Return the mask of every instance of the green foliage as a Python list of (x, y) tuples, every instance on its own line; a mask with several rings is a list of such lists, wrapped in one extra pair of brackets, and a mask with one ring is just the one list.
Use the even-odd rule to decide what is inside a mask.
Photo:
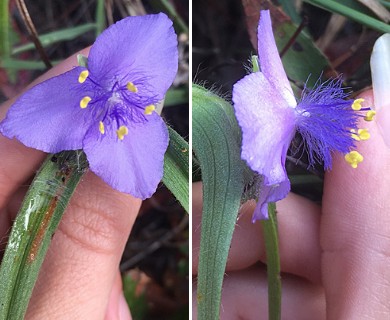
[(193, 146), (195, 154), (199, 162), (202, 173), (203, 189), (203, 204), (200, 248), (197, 285), (198, 319), (217, 320), (219, 316), (221, 293), (223, 277), (230, 245), (242, 194), (244, 186), (244, 171), (245, 167), (240, 157), (240, 132), (231, 105), (216, 95), (201, 87), (194, 85), (192, 98), (193, 102)]
[(168, 127), (169, 131), (170, 141), (164, 160), (164, 171), (163, 182), (181, 204), (186, 211), (189, 212), (189, 147), (187, 142), (175, 131), (172, 128)]
[[(76, 27), (72, 27), (59, 30), (45, 34), (39, 35), (39, 39), (43, 47), (48, 47), (56, 43), (64, 41), (69, 41), (74, 39), (92, 30), (96, 29), (96, 24), (92, 23), (87, 23)], [(35, 49), (34, 43), (30, 42), (23, 45), (17, 47), (12, 50), (12, 54), (15, 55), (26, 51)]]
[(8, 243), (0, 268), (0, 320), (16, 320), (23, 319), (29, 302), (30, 297), (52, 237), (57, 227), (69, 201), (76, 187), (88, 166), (85, 154), (81, 151), (65, 151), (55, 155), (49, 155), (36, 176), (23, 202), (12, 228)]
[(340, 14), (345, 16), (355, 21), (380, 32), (386, 33), (390, 33), (390, 25), (387, 24), (377, 19), (360, 12), (350, 7), (340, 3), (333, 0), (305, 0), (305, 2), (309, 3), (316, 6), (320, 7), (331, 12)]
[(148, 306), (146, 297), (145, 292), (137, 292), (138, 282), (129, 275), (125, 275), (122, 277), (123, 285), (123, 290), (125, 298), (128, 304), (131, 311), (132, 317), (135, 320), (140, 320), (145, 319), (148, 310)]

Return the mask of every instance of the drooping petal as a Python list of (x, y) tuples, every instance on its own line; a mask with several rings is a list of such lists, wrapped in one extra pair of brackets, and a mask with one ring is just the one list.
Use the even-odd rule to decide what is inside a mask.
[(166, 91), (172, 83), (176, 74), (178, 65), (177, 37), (172, 26), (172, 21), (163, 13), (155, 15), (139, 16), (129, 17), (122, 20), (113, 25), (103, 32), (97, 39), (90, 51), (88, 65), (92, 77), (103, 86), (110, 87), (114, 85), (115, 81), (119, 81), (123, 84), (130, 82), (136, 86), (139, 95), (143, 96), (153, 95), (157, 100), (162, 99)]
[(258, 27), (258, 54), (261, 70), (264, 75), (275, 88), (283, 97), (291, 107), (296, 106), (296, 101), (293, 94), (292, 89), (287, 77), (281, 61), (275, 41), (272, 28), (272, 24), (269, 10), (264, 10), (260, 12), (260, 19)]
[(290, 190), (290, 183), (288, 179), (275, 186), (270, 186), (263, 183), (260, 186), (260, 192), (257, 204), (255, 210), (253, 214), (252, 221), (268, 219), (268, 203), (278, 201), (286, 197)]
[(168, 131), (164, 122), (156, 113), (148, 115), (148, 122), (131, 122), (127, 124), (128, 132), (124, 137), (123, 140), (119, 140), (115, 130), (106, 130), (103, 136), (99, 131), (98, 123), (90, 128), (84, 140), (84, 150), (86, 154), (90, 165), (90, 169), (112, 187), (117, 190), (123, 192), (128, 193), (138, 198), (144, 199), (150, 197), (155, 191), (163, 175), (163, 159), (169, 142)]
[(89, 108), (82, 109), (80, 106), (80, 100), (87, 96), (93, 96), (95, 91), (91, 84), (83, 83), (79, 83), (78, 79), (83, 68), (77, 67), (67, 72), (47, 80), (37, 85), (19, 97), (9, 110), (5, 118), (0, 124), (0, 130), (3, 135), (9, 138), (16, 138), (27, 146), (47, 152), (54, 153), (64, 150), (75, 150), (81, 148), (83, 139), (89, 127), (93, 115)]
[(274, 88), (261, 72), (258, 72), (248, 75), (234, 85), (233, 92), (233, 98), (235, 113), (239, 124), (242, 130), (242, 157), (252, 169), (265, 177), (267, 185), (272, 185), (279, 184), (287, 179), (284, 165), (287, 151), (290, 143), (295, 131), (295, 118), (294, 111)]

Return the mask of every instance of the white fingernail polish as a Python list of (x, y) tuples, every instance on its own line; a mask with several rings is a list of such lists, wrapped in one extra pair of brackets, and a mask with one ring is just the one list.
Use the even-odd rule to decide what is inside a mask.
[(371, 66), (372, 80), (374, 96), (374, 106), (376, 111), (378, 111), (385, 106), (390, 107), (390, 33), (387, 33), (378, 38), (374, 45), (372, 54), (370, 62)]

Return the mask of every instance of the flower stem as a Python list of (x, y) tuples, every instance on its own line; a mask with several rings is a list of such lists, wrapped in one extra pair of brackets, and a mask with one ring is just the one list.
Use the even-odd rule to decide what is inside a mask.
[(269, 219), (262, 221), (264, 236), (267, 261), (268, 294), (269, 320), (280, 320), (281, 316), (281, 286), (280, 265), (280, 261), (278, 239), (278, 233), (276, 211), (276, 207), (275, 203), (269, 203), (268, 208)]
[(10, 320), (23, 319), (36, 281), (43, 261), (53, 235), (63, 215), (67, 205), (80, 179), (87, 170), (88, 164), (84, 152), (80, 151), (65, 151), (55, 155), (49, 155), (34, 179), (26, 195), (12, 228), (8, 243), (0, 268), (0, 320)]

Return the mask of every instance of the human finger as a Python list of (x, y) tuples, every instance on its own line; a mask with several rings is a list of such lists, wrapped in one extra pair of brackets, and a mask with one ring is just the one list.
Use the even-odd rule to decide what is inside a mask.
[[(281, 263), (282, 271), (301, 276), (315, 283), (319, 283), (321, 278), (320, 267), (319, 227), (320, 215), (320, 208), (312, 202), (297, 195), (290, 193), (287, 198), (277, 203), (280, 250)], [(252, 214), (255, 207), (255, 202), (251, 201), (243, 205), (239, 213), (233, 236), (227, 264), (227, 270), (237, 270), (249, 267), (259, 261), (266, 262), (262, 231), (260, 223), (252, 223)], [(201, 183), (194, 183), (193, 189), (193, 274), (197, 274), (197, 269), (199, 254), (199, 248), (201, 227), (202, 195), (202, 187)]]
[[(266, 272), (264, 267), (257, 265), (248, 269), (239, 271), (230, 272), (225, 275), (221, 301), (221, 314), (220, 318), (223, 320), (248, 319), (260, 319), (265, 318), (268, 313), (268, 297)], [(322, 288), (307, 281), (288, 274), (283, 274), (282, 309), (282, 315), (281, 319), (286, 320), (325, 319), (325, 303), (324, 294)], [(196, 319), (197, 315), (197, 298), (196, 289), (194, 289), (193, 296), (193, 318)]]
[(106, 311), (114, 281), (117, 275), (119, 263), (129, 234), (139, 209), (141, 201), (129, 195), (115, 191), (94, 174), (89, 171), (78, 187), (69, 205), (53, 238), (41, 269), (29, 306), (27, 315), (27, 319), (102, 319)]
[(122, 278), (120, 273), (118, 269), (118, 271), (112, 287), (110, 295), (108, 304), (104, 318), (106, 320), (132, 320), (128, 305), (124, 296), (122, 285)]
[[(351, 168), (341, 156), (336, 157), (332, 171), (326, 174), (325, 180), (323, 202), (323, 214), (321, 224), (321, 244), (323, 251), (322, 260), (323, 280), (328, 306), (327, 311), (328, 319), (386, 319), (390, 313), (390, 271), (389, 267), (390, 255), (390, 176), (387, 172), (390, 167), (390, 150), (385, 144), (379, 132), (377, 123), (363, 123), (369, 129), (371, 136), (369, 140), (358, 143), (357, 151), (364, 156), (364, 161), (355, 169)], [(372, 92), (363, 94), (366, 105), (372, 105)]]

